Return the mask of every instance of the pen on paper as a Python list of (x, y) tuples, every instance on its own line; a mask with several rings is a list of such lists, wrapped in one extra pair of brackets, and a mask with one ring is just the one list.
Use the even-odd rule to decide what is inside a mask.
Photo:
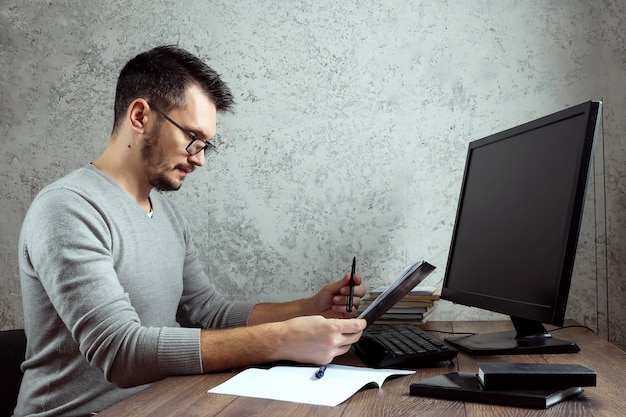
[(348, 303), (346, 307), (346, 311), (348, 312), (352, 312), (353, 307), (354, 289), (355, 283), (354, 279), (356, 264), (356, 257), (353, 257), (351, 272), (350, 283), (350, 290), (349, 292)]
[(315, 377), (318, 379), (322, 378), (324, 376), (326, 369), (326, 365), (322, 365), (315, 373)]

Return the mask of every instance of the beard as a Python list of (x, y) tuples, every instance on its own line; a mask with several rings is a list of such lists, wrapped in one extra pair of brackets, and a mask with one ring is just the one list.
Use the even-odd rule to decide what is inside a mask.
[(164, 157), (162, 149), (159, 145), (159, 137), (153, 133), (147, 137), (141, 150), (141, 154), (148, 182), (154, 188), (159, 191), (177, 191), (182, 185), (182, 180), (176, 180), (169, 175), (179, 169), (185, 170), (190, 172), (194, 168), (186, 164), (177, 164), (171, 168)]

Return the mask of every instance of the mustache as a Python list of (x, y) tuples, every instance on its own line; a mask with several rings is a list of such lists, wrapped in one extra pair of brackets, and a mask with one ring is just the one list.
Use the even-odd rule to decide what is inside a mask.
[(173, 169), (179, 169), (185, 171), (186, 173), (190, 173), (194, 171), (195, 167), (193, 165), (189, 164), (176, 164)]

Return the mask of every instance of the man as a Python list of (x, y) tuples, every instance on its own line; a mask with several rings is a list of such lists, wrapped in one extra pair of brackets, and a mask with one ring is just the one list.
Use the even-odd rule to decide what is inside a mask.
[[(108, 146), (98, 159), (44, 188), (33, 201), (21, 228), (19, 265), (28, 343), (22, 384), (15, 415), (91, 415), (127, 397), (151, 383), (170, 375), (211, 372), (279, 360), (289, 360), (319, 365), (328, 363), (358, 340), (366, 323), (346, 312), (350, 276), (329, 284), (311, 298), (285, 303), (257, 304), (225, 301), (206, 276), (192, 242), (192, 230), (180, 213), (159, 191), (176, 190), (196, 167), (202, 167), (213, 146), (209, 139), (216, 135), (216, 113), (230, 110), (233, 104), (232, 94), (216, 73), (193, 55), (177, 47), (165, 46), (142, 53), (128, 62), (120, 74), (116, 91), (114, 128)], [(357, 307), (365, 291), (357, 274), (354, 303)]]

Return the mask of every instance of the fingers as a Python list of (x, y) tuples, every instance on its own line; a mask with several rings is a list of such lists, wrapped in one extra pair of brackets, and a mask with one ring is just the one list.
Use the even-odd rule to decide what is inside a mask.
[(352, 318), (357, 317), (359, 313), (360, 297), (353, 297), (353, 308), (351, 312), (347, 312), (346, 306), (348, 305), (348, 296), (337, 296), (333, 299), (334, 301), (331, 310), (335, 313), (332, 317), (345, 318)]
[[(350, 279), (350, 274), (346, 274), (342, 279), (328, 284), (325, 287), (326, 290), (331, 293), (334, 294), (340, 293), (346, 295), (349, 293)], [(355, 287), (355, 291), (359, 287), (361, 283), (361, 279), (360, 275), (356, 274), (354, 275)]]
[[(333, 296), (333, 303), (336, 304), (343, 304), (343, 305), (347, 304), (349, 296), (349, 287), (342, 287), (338, 293), (341, 294)], [(356, 305), (359, 300), (364, 296), (366, 291), (363, 286), (354, 287), (354, 304)]]
[[(350, 292), (350, 276), (348, 273), (343, 279), (333, 284), (330, 284), (334, 287), (332, 289), (335, 294), (339, 294), (345, 296), (349, 296)], [(366, 292), (366, 288), (361, 284), (361, 276), (357, 274), (354, 275), (355, 285), (353, 290), (354, 296), (360, 298), (364, 296)], [(338, 304), (343, 303), (347, 303), (347, 297), (342, 300), (334, 301)]]
[[(345, 312), (346, 307), (349, 303), (350, 294), (350, 290), (349, 286), (343, 286), (336, 292), (340, 295), (335, 295), (333, 298), (333, 303), (332, 310), (338, 313)], [(365, 295), (366, 291), (365, 286), (359, 285), (354, 287), (352, 304), (354, 308), (354, 311), (358, 310), (360, 304), (361, 298)]]
[(353, 309), (349, 313), (346, 308), (349, 304), (350, 288), (350, 274), (348, 273), (340, 280), (327, 284), (312, 298), (312, 306), (307, 314), (319, 314), (329, 318), (352, 318), (357, 316), (361, 298), (365, 295), (366, 289), (362, 284), (362, 277), (358, 274), (354, 274), (354, 281), (352, 305)]
[(338, 327), (338, 334), (331, 336), (335, 343), (329, 349), (328, 354), (331, 358), (327, 363), (331, 361), (335, 357), (343, 354), (347, 352), (353, 344), (359, 340), (362, 334), (363, 329), (366, 327), (367, 323), (364, 319), (340, 319), (335, 323)]
[(341, 334), (355, 334), (359, 333), (363, 331), (367, 325), (366, 319), (343, 319), (338, 321), (341, 327)]
[[(361, 276), (357, 273), (355, 273), (354, 276), (354, 280), (356, 285), (360, 285), (362, 282)], [(348, 286), (350, 281), (351, 275), (350, 273), (346, 273), (342, 281), (344, 281)]]
[(358, 341), (367, 323), (362, 319), (326, 319), (320, 316), (307, 316), (289, 320), (285, 323), (290, 328), (287, 333), (287, 343), (281, 345), (285, 350), (286, 359), (294, 360), (307, 363), (325, 364), (331, 362), (333, 358), (348, 351), (352, 344)]

